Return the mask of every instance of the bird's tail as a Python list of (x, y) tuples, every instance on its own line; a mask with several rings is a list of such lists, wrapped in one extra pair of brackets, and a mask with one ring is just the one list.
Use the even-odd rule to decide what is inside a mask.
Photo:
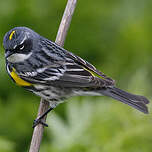
[(131, 106), (146, 114), (148, 114), (148, 109), (146, 105), (147, 104), (149, 103), (149, 100), (143, 96), (135, 95), (132, 94), (124, 91), (115, 87), (109, 87), (103, 90), (101, 90), (101, 92), (103, 95), (111, 97), (124, 103), (129, 105), (130, 106)]

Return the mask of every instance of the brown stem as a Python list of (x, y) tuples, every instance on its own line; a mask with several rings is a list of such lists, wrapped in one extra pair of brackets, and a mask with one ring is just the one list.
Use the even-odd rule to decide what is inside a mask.
[[(68, 0), (63, 16), (60, 24), (56, 38), (56, 41), (55, 41), (58, 45), (63, 46), (64, 44), (65, 39), (67, 34), (68, 29), (70, 25), (73, 14), (76, 6), (77, 0)], [(29, 152), (39, 152), (41, 142), (44, 130), (44, 126), (42, 124), (38, 124), (34, 129), (32, 138), (30, 147)], [(41, 99), (39, 108), (37, 117), (38, 117), (44, 113), (49, 107), (49, 102), (48, 102), (43, 99)], [(46, 120), (46, 116), (43, 120), (44, 123)]]
[(58, 45), (63, 46), (64, 44), (65, 39), (67, 34), (68, 29), (70, 25), (73, 14), (76, 6), (77, 0), (68, 0), (63, 16), (60, 24), (56, 38), (56, 41), (55, 41)]

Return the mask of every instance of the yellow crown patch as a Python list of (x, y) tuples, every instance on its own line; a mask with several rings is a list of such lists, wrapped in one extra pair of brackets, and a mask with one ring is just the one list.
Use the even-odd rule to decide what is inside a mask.
[(9, 37), (9, 40), (12, 40), (13, 34), (14, 36), (15, 31), (12, 31)]

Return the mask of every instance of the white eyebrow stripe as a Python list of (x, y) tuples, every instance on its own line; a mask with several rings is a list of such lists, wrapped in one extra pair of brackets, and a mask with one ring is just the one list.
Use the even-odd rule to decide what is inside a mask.
[[(19, 45), (22, 45), (27, 38), (26, 35), (25, 35), (22, 41), (21, 41)], [(16, 45), (12, 48), (15, 49), (16, 49), (17, 45)]]
[(23, 39), (20, 43), (21, 46), (27, 38), (26, 35), (25, 35)]
[(12, 48), (15, 49), (16, 49), (17, 45), (16, 45)]

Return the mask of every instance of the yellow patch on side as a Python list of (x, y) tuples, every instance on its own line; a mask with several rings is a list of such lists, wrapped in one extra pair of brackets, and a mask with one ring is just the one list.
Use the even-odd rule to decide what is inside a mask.
[(92, 71), (88, 69), (84, 68), (85, 70), (91, 73), (91, 75), (95, 77), (95, 76), (99, 78), (104, 79), (103, 77)]
[(12, 40), (13, 34), (14, 36), (15, 31), (12, 31), (9, 37), (9, 40)]
[(93, 76), (95, 76), (95, 73), (94, 72), (89, 70), (90, 69), (86, 69), (84, 66), (83, 68), (87, 71)]
[(15, 73), (15, 69), (13, 68), (12, 72), (10, 74), (13, 79), (16, 83), (17, 85), (24, 86), (31, 86), (32, 84), (28, 82), (27, 82), (22, 79)]

